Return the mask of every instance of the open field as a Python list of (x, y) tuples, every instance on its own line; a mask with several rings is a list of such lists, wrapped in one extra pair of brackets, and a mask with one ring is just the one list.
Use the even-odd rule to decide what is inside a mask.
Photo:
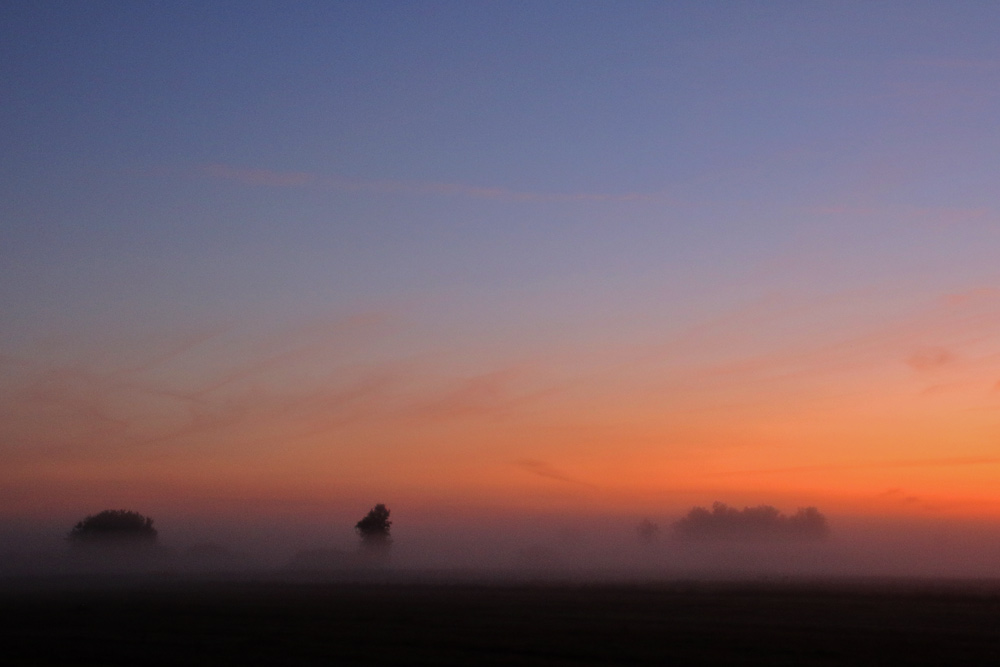
[(7, 586), (0, 599), (3, 664), (183, 664), (188, 665), (301, 664), (381, 665), (386, 664), (522, 664), (527, 665), (712, 663), (767, 664), (950, 664), (995, 663), (1000, 657), (1000, 587), (996, 584), (913, 582), (854, 582), (714, 583), (710, 582), (606, 583), (411, 583), (401, 582), (309, 583), (281, 581), (180, 581), (167, 579), (122, 581), (111, 587), (98, 580), (49, 581), (27, 586)]

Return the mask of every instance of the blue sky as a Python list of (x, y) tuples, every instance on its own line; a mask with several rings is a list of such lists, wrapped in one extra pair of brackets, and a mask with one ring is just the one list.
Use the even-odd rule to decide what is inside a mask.
[[(98, 479), (147, 480), (151, 447), (181, 469), (208, 447), (217, 465), (246, 458), (233, 405), (290, 405), (288, 395), (341, 396), (346, 386), (378, 387), (350, 432), (328, 423), (329, 453), (319, 456), (294, 420), (313, 425), (316, 407), (277, 412), (252, 450), (261, 469), (331, 466), (330, 479), (388, 489), (399, 479), (363, 463), (341, 474), (332, 461), (361, 461), (372, 446), (412, 452), (407, 461), (459, 460), (463, 473), (505, 489), (519, 482), (488, 471), (524, 459), (600, 478), (598, 462), (624, 451), (631, 462), (605, 480), (619, 494), (638, 471), (678, 457), (689, 465), (662, 483), (699, 490), (698, 471), (733, 466), (714, 453), (734, 433), (763, 433), (752, 449), (784, 466), (863, 456), (856, 446), (833, 452), (818, 427), (793, 432), (757, 424), (800, 419), (797, 400), (811, 396), (830, 418), (884, 433), (860, 404), (830, 406), (824, 373), (837, 368), (836, 391), (912, 397), (930, 386), (949, 386), (966, 400), (942, 405), (939, 438), (915, 448), (927, 454), (950, 446), (947, 434), (965, 410), (981, 410), (957, 448), (978, 455), (995, 446), (996, 317), (1000, 86), (999, 7), (992, 3), (450, 2), (11, 3), (0, 10), (0, 280), (0, 393), (13, 420), (0, 445), (32, 462), (6, 472), (32, 495), (56, 478), (73, 478), (99, 502)], [(386, 421), (447, 399), (454, 423), (384, 432)], [(864, 493), (846, 482), (782, 488), (788, 494)], [(574, 450), (567, 433), (594, 432), (594, 421), (610, 435)], [(939, 359), (946, 378), (919, 375), (908, 359)], [(414, 496), (433, 494), (442, 481), (430, 472), (410, 483)], [(692, 427), (675, 402), (718, 416)], [(211, 422), (206, 441), (184, 441), (197, 425)], [(66, 423), (58, 433), (35, 431), (55, 415)], [(713, 372), (766, 367), (722, 382)], [(924, 480), (928, 493), (951, 494), (949, 483)], [(468, 422), (469, 409), (506, 422)], [(73, 467), (82, 459), (105, 463), (88, 473)], [(658, 408), (654, 386), (676, 392)], [(757, 384), (784, 377), (754, 399)], [(873, 480), (873, 496), (893, 482)], [(928, 410), (900, 398), (914, 415)], [(748, 418), (746, 401), (764, 408)], [(140, 408), (125, 395), (146, 396)]]

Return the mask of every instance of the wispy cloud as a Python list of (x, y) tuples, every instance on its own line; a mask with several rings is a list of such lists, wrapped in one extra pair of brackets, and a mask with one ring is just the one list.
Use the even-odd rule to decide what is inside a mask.
[[(652, 390), (668, 390), (675, 387), (717, 387), (782, 382), (808, 381), (825, 375), (857, 372), (904, 363), (921, 373), (939, 370), (955, 371), (948, 381), (983, 385), (982, 373), (997, 362), (994, 342), (1000, 329), (1000, 290), (980, 287), (928, 300), (894, 316), (878, 319), (858, 319), (856, 304), (883, 299), (876, 291), (849, 291), (806, 301), (799, 299), (770, 299), (754, 302), (717, 317), (692, 326), (648, 347), (629, 352), (633, 364), (673, 364), (671, 375), (654, 383)], [(838, 318), (849, 324), (819, 329), (814, 323), (827, 321), (836, 323)], [(792, 339), (787, 334), (799, 327), (803, 333)], [(928, 338), (942, 344), (925, 345)]]
[(923, 68), (936, 68), (944, 70), (989, 71), (1000, 70), (1000, 60), (977, 58), (910, 58), (894, 61), (900, 64)]
[(315, 184), (317, 179), (315, 175), (303, 172), (281, 172), (263, 169), (237, 168), (222, 164), (205, 165), (201, 170), (204, 175), (212, 178), (237, 182), (247, 185), (273, 187), (302, 187)]
[(874, 207), (835, 204), (837, 205), (817, 206), (810, 206), (802, 208), (805, 212), (818, 215), (845, 216), (869, 216), (876, 213), (880, 210)]
[(433, 421), (480, 417), (501, 417), (506, 416), (565, 389), (565, 385), (540, 382), (538, 369), (522, 364), (451, 381), (445, 389), (434, 392), (424, 392), (424, 397), (415, 400), (412, 412), (418, 419)]
[(906, 494), (901, 488), (890, 488), (883, 492), (876, 495), (877, 499), (895, 502), (899, 502), (905, 504), (910, 504), (920, 502), (920, 498), (916, 496)]
[(831, 204), (802, 207), (802, 211), (809, 214), (834, 217), (865, 218), (875, 217), (910, 221), (936, 227), (945, 228), (985, 220), (996, 220), (998, 216), (994, 210), (984, 207), (967, 208), (963, 207), (931, 207)]
[(938, 346), (932, 347), (925, 347), (916, 351), (907, 358), (906, 363), (915, 370), (920, 371), (931, 371), (948, 365), (955, 360), (955, 355), (945, 348)]
[(968, 304), (1000, 301), (1000, 288), (981, 286), (972, 288), (959, 292), (950, 293), (944, 296), (943, 301), (946, 306), (962, 306)]
[(545, 478), (567, 483), (596, 488), (594, 484), (575, 478), (546, 462), (534, 459), (519, 459), (512, 464), (525, 471)]
[(529, 192), (500, 187), (441, 182), (351, 179), (335, 175), (326, 175), (303, 172), (286, 172), (238, 167), (222, 164), (211, 164), (203, 167), (199, 170), (202, 175), (209, 178), (239, 183), (247, 186), (289, 188), (311, 188), (380, 194), (458, 197), (529, 203), (619, 202), (665, 201), (667, 197), (657, 194), (629, 192), (623, 193), (577, 192), (573, 193)]
[(864, 462), (849, 464), (824, 464), (803, 466), (715, 472), (706, 474), (710, 476), (766, 475), (811, 472), (823, 472), (884, 469), (929, 468), (967, 466), (996, 465), (1000, 464), (1000, 457), (961, 457), (893, 460)]
[(212, 330), (166, 344), (143, 360), (125, 367), (105, 368), (80, 361), (53, 365), (38, 361), (18, 363), (18, 373), (10, 373), (0, 385), (0, 453), (9, 461), (91, 461), (145, 457), (193, 446), (206, 453), (241, 442), (271, 439), (278, 443), (337, 428), (364, 416), (380, 413), (384, 393), (399, 377), (392, 364), (345, 366), (360, 339), (368, 339), (383, 327), (384, 315), (362, 314), (273, 333), (262, 340), (227, 329)]
[(374, 335), (384, 329), (388, 320), (383, 313), (371, 312), (332, 321), (312, 323), (291, 331), (284, 331), (264, 342), (251, 359), (216, 376), (207, 382), (197, 391), (198, 396), (207, 394), (232, 384), (242, 382), (278, 369), (334, 353), (340, 348), (361, 337)]
[[(61, 465), (145, 465), (163, 461), (181, 468), (195, 461), (298, 459), (329, 456), (329, 447), (350, 451), (375, 433), (432, 446), (430, 434), (443, 424), (458, 422), (466, 424), (538, 412), (538, 401), (561, 388), (533, 364), (516, 364), (458, 378), (418, 359), (371, 359), (369, 346), (386, 327), (386, 316), (378, 312), (305, 323), (264, 332), (217, 328), (148, 346), (145, 357), (112, 368), (83, 359), (57, 364), (38, 359), (0, 381), (0, 454), (8, 465), (24, 469), (53, 469)], [(537, 473), (559, 476), (560, 472), (538, 467)], [(365, 433), (360, 439), (345, 434)]]
[(293, 445), (301, 439), (336, 430), (361, 419), (370, 418), (382, 412), (382, 397), (399, 379), (388, 370), (373, 370), (350, 381), (306, 387), (299, 391), (282, 392), (245, 390), (226, 400), (207, 400), (197, 395), (189, 397), (192, 405), (189, 419), (178, 427), (134, 443), (143, 446), (184, 442), (202, 436), (239, 436), (244, 446), (255, 441), (270, 441)]
[(112, 372), (109, 376), (120, 378), (127, 377), (153, 370), (169, 363), (173, 360), (180, 358), (204, 344), (232, 330), (232, 326), (223, 326), (189, 336), (175, 344), (165, 351), (135, 365)]

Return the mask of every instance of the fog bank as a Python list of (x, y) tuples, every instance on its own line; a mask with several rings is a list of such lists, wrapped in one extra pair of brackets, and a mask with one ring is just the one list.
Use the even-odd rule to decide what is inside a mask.
[(673, 528), (682, 516), (576, 516), (538, 515), (465, 517), (443, 516), (409, 517), (395, 514), (388, 558), (374, 566), (361, 551), (352, 523), (272, 517), (252, 521), (229, 518), (166, 517), (158, 520), (159, 538), (155, 549), (130, 554), (126, 548), (104, 552), (74, 552), (64, 538), (70, 526), (54, 521), (8, 521), (0, 525), (0, 574), (7, 576), (65, 574), (93, 571), (138, 571), (184, 573), (232, 573), (296, 572), (321, 576), (376, 568), (401, 573), (492, 572), (537, 577), (741, 578), (795, 576), (857, 576), (991, 578), (1000, 573), (1000, 521), (947, 520), (828, 516), (829, 532), (824, 539), (801, 540), (729, 538), (692, 541)]

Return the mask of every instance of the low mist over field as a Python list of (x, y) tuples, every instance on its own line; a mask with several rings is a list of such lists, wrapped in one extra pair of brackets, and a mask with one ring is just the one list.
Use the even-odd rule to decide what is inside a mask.
[(35, 575), (98, 572), (135, 572), (187, 574), (299, 574), (319, 577), (388, 574), (405, 578), (432, 575), (442, 577), (497, 576), (501, 577), (666, 580), (681, 578), (840, 577), (903, 577), (988, 578), (1000, 575), (1000, 523), (977, 521), (827, 517), (829, 530), (817, 536), (734, 533), (697, 537), (686, 534), (685, 516), (564, 516), (542, 515), (459, 517), (422, 517), (394, 511), (391, 541), (386, 558), (373, 560), (349, 522), (340, 523), (271, 516), (253, 522), (173, 516), (155, 522), (160, 534), (155, 545), (86, 545), (79, 549), (66, 540), (69, 525), (52, 522), (7, 521), (0, 532), (0, 574)]

